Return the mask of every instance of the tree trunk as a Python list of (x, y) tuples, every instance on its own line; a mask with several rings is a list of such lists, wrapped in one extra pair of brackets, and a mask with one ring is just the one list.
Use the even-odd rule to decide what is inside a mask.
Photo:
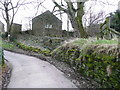
[(10, 26), (8, 22), (7, 24), (7, 28), (8, 36), (7, 34), (8, 40), (9, 42), (10, 40)]
[[(72, 26), (72, 28), (73, 28), (75, 32), (74, 36), (77, 37), (86, 38), (87, 36), (87, 34), (83, 27), (82, 21), (82, 17), (84, 14), (84, 9), (83, 11), (84, 3), (78, 2), (77, 1), (77, 6), (78, 10), (77, 11), (73, 10), (73, 7), (72, 9), (73, 6), (70, 6), (73, 4), (68, 4), (69, 8), (68, 12), (69, 11), (67, 14), (71, 22)], [(77, 17), (76, 15), (77, 13)]]
[[(84, 9), (83, 11), (84, 3), (85, 2), (76, 2), (77, 4), (77, 8), (76, 10), (72, 2), (71, 1), (71, 0), (69, 2), (65, 1), (67, 4), (67, 8), (68, 9), (64, 8), (56, 2), (53, 0), (53, 1), (58, 8), (63, 11), (67, 14), (69, 18), (73, 29), (74, 29), (75, 33), (75, 37), (87, 38), (85, 37), (87, 37), (87, 34), (83, 27), (82, 21), (82, 17), (84, 14)], [(77, 13), (77, 17), (76, 15)]]
[(6, 18), (7, 28), (8, 36), (7, 34), (8, 40), (9, 42), (10, 40), (10, 23), (8, 11), (10, 10), (8, 10), (8, 6), (5, 2), (5, 10)]
[(76, 17), (71, 17), (69, 14), (69, 18), (73, 29), (74, 29), (75, 33), (74, 32), (74, 37), (80, 37), (80, 34), (77, 22), (75, 18)]
[[(6, 17), (5, 22), (6, 20), (7, 26), (7, 31), (8, 33), (7, 38), (8, 36), (8, 41), (10, 41), (10, 37), (11, 29), (13, 21), (11, 21), (10, 23), (9, 12), (9, 8), (8, 10), (9, 7), (8, 6), (9, 4), (5, 2), (4, 4)], [(13, 20), (13, 16), (12, 19)]]
[(83, 27), (82, 20), (82, 18), (84, 14), (84, 9), (83, 11), (84, 3), (82, 2), (77, 2), (77, 6), (79, 9), (77, 12), (77, 16), (76, 20), (77, 18), (77, 23), (80, 34), (81, 38), (87, 38), (87, 34)]

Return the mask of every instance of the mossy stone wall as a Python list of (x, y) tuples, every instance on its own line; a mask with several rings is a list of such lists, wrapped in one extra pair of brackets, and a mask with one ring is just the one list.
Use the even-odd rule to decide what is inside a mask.
[(118, 57), (120, 55), (118, 46), (116, 45), (89, 45), (85, 47), (82, 49), (80, 49), (80, 47), (74, 45), (70, 45), (68, 44), (64, 46), (62, 46), (58, 48), (52, 52), (52, 56), (54, 59), (62, 61), (67, 63), (76, 71), (80, 73), (86, 77), (93, 79), (100, 84), (101, 84), (101, 87), (114, 88), (120, 88), (120, 61)]

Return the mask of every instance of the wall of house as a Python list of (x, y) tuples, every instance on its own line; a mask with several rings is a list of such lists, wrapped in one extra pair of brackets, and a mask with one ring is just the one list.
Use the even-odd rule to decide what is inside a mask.
[(34, 21), (33, 19), (32, 30), (34, 35), (40, 36), (44, 36), (43, 33), (44, 33), (43, 30), (44, 30), (43, 25), (42, 26), (40, 22), (34, 22)]
[(39, 16), (35, 17), (32, 21), (32, 29), (34, 34), (40, 36), (44, 36), (46, 35), (55, 36), (53, 35), (58, 36), (60, 35), (60, 32), (58, 31), (62, 30), (62, 22), (55, 16), (50, 12), (48, 11), (44, 13)]
[(15, 36), (15, 35), (20, 33), (21, 31), (22, 25), (21, 24), (17, 24), (15, 22), (12, 26), (11, 33), (11, 35)]
[(50, 29), (50, 27), (48, 30), (48, 28), (44, 30), (44, 32), (46, 36), (55, 37), (61, 37), (62, 33), (61, 31), (63, 30)]
[(4, 32), (4, 25), (0, 20), (0, 32)]

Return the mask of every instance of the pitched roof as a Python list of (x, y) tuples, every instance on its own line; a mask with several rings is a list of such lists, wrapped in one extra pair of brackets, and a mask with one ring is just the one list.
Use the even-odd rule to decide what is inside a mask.
[(3, 24), (4, 25), (1, 21), (0, 20), (0, 24)]
[(2, 23), (1, 20), (0, 23)]
[(48, 10), (47, 11), (39, 15), (32, 19), (34, 19), (39, 18), (47, 14), (49, 14), (53, 16), (55, 18), (61, 22), (63, 22), (61, 20), (56, 17), (53, 13)]

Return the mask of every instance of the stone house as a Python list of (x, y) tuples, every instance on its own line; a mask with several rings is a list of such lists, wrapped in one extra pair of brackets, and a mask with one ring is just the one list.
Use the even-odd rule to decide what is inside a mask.
[(55, 15), (48, 10), (49, 11), (47, 11), (36, 17), (32, 19), (32, 31), (34, 35), (43, 36), (60, 36), (61, 35), (62, 25), (62, 21), (58, 19)]
[(22, 25), (21, 24), (13, 23), (12, 26), (11, 31), (11, 35), (15, 36), (21, 32)]
[(0, 33), (3, 33), (4, 31), (4, 25), (0, 20)]

